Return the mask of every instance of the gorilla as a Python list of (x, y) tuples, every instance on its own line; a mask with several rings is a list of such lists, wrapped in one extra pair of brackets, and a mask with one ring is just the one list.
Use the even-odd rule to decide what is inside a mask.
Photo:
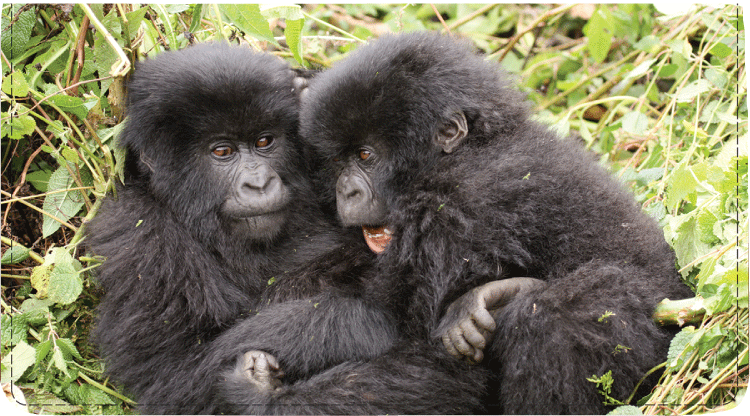
[[(353, 245), (319, 206), (309, 178), (316, 160), (298, 141), (298, 90), (303, 83), (283, 61), (275, 57), (225, 45), (198, 45), (182, 51), (164, 53), (139, 65), (128, 87), (128, 118), (119, 140), (126, 153), (123, 184), (116, 188), (116, 198), (108, 198), (88, 229), (87, 249), (106, 258), (96, 276), (105, 293), (98, 311), (98, 324), (93, 334), (107, 365), (107, 371), (137, 397), (141, 413), (183, 413), (216, 412), (216, 402), (209, 393), (217, 372), (202, 368), (228, 356), (224, 351), (212, 347), (214, 339), (241, 319), (255, 315), (269, 282), (327, 252)], [(340, 337), (348, 343), (338, 349), (349, 356), (349, 351), (365, 354), (391, 342), (382, 334), (375, 340), (365, 334)], [(350, 312), (363, 320), (360, 325), (388, 328), (389, 324), (377, 310), (367, 315), (363, 306)], [(314, 313), (308, 305), (288, 304), (284, 309), (293, 311), (301, 322)], [(247, 341), (247, 349), (270, 346), (251, 343), (262, 334), (237, 334)]]
[[(95, 276), (105, 293), (98, 310), (98, 322), (93, 334), (111, 377), (136, 396), (142, 414), (184, 414), (265, 411), (253, 401), (255, 379), (246, 373), (274, 381), (283, 375), (268, 366), (284, 368), (283, 381), (300, 386), (344, 386), (348, 382), (361, 386), (361, 392), (320, 396), (312, 389), (294, 399), (301, 404), (275, 409), (287, 413), (424, 413), (471, 412), (484, 385), (481, 369), (471, 369), (441, 351), (442, 359), (412, 360), (406, 352), (399, 356), (403, 368), (394, 372), (390, 361), (368, 362), (386, 354), (399, 340), (393, 315), (366, 297), (362, 281), (372, 279), (375, 258), (359, 235), (337, 225), (331, 211), (322, 208), (311, 180), (320, 160), (298, 138), (299, 91), (307, 82), (276, 57), (226, 45), (197, 45), (181, 51), (167, 52), (139, 64), (128, 88), (128, 117), (119, 139), (126, 153), (123, 179), (88, 226), (87, 249), (105, 258)], [(373, 370), (363, 370), (361, 383), (346, 369), (363, 361)], [(433, 392), (453, 396), (435, 404)], [(267, 351), (279, 359), (270, 360), (255, 351)], [(397, 388), (382, 385), (390, 379)]]
[[(589, 378), (610, 372), (614, 380), (610, 396), (624, 401), (647, 371), (664, 360), (673, 331), (657, 326), (650, 318), (656, 304), (665, 298), (683, 298), (693, 296), (676, 272), (674, 255), (655, 222), (641, 211), (630, 194), (573, 141), (530, 119), (526, 98), (509, 84), (506, 74), (480, 56), (464, 41), (429, 33), (385, 36), (363, 47), (312, 80), (303, 100), (300, 116), (301, 135), (327, 160), (329, 194), (335, 194), (338, 214), (343, 225), (360, 228), (369, 248), (376, 253), (374, 278), (366, 280), (366, 296), (396, 315), (400, 333), (411, 339), (425, 339), (431, 345), (444, 342), (449, 353), (477, 362), (491, 373), (484, 410), (490, 413), (557, 414), (607, 413), (603, 398)], [(397, 357), (390, 356), (396, 370), (402, 366)]]

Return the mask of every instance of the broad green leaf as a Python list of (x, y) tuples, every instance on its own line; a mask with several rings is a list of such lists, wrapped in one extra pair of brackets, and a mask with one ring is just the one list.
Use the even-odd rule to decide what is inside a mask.
[(587, 48), (592, 57), (598, 62), (603, 62), (606, 58), (610, 50), (614, 28), (613, 18), (610, 11), (607, 7), (600, 6), (592, 16), (588, 23), (584, 26), (583, 31), (588, 39)]
[(65, 358), (68, 359), (75, 358), (83, 360), (83, 358), (78, 351), (73, 342), (73, 341), (67, 338), (59, 338), (55, 340), (55, 345), (61, 349)]
[(258, 4), (222, 4), (218, 6), (225, 18), (236, 26), (246, 34), (254, 37), (258, 39), (265, 40), (270, 42), (276, 44), (273, 34), (270, 29), (268, 23), (261, 13)]
[(33, 5), (18, 15), (16, 20), (11, 25), (11, 20), (9, 16), (14, 16), (24, 4), (17, 4), (11, 6), (7, 12), (3, 10), (2, 25), (2, 34), (0, 37), (2, 52), (9, 60), (13, 60), (23, 53), (30, 38), (32, 30), (36, 21), (36, 13)]
[(676, 102), (689, 102), (699, 95), (709, 91), (711, 86), (710, 82), (705, 79), (699, 79), (692, 82), (677, 92), (676, 97)]
[(50, 274), (48, 293), (49, 299), (54, 301), (59, 304), (64, 305), (70, 304), (76, 300), (82, 291), (83, 287), (82, 280), (79, 275), (80, 265), (77, 260), (74, 260), (68, 253), (69, 258), (56, 264)]
[(730, 55), (734, 52), (731, 48), (722, 42), (719, 42), (713, 46), (709, 51), (709, 53), (719, 58), (725, 58)]
[(288, 45), (296, 61), (304, 66), (305, 62), (302, 56), (301, 34), (304, 23), (304, 19), (291, 20), (287, 19), (286, 22), (286, 27), (284, 34)]
[(622, 126), (623, 130), (635, 135), (643, 135), (648, 129), (648, 117), (642, 113), (637, 111), (631, 111), (626, 114), (622, 119)]
[(25, 97), (29, 91), (29, 87), (23, 73), (16, 71), (6, 76), (5, 76), (2, 82), (2, 91), (10, 96), (17, 97)]
[[(43, 210), (63, 221), (67, 221), (78, 213), (84, 204), (84, 200), (80, 190), (71, 191), (64, 191), (66, 190), (77, 186), (68, 169), (64, 166), (60, 166), (50, 177), (48, 185), (48, 192), (50, 192), (45, 198), (43, 206)], [(44, 239), (62, 227), (60, 223), (48, 216), (44, 216), (42, 228)], [(85, 169), (81, 170), (82, 181), (85, 186), (91, 185), (92, 181), (91, 176)], [(71, 164), (71, 168), (74, 172), (76, 167)], [(63, 191), (62, 192), (51, 193), (55, 191)]]
[(2, 258), (0, 262), (4, 265), (9, 264), (15, 264), (20, 262), (28, 258), (30, 249), (27, 248), (20, 245), (16, 245), (14, 244), (3, 253)]
[(89, 109), (81, 98), (73, 96), (69, 96), (64, 94), (57, 94), (49, 97), (48, 102), (54, 104), (64, 111), (76, 115), (80, 120), (84, 120), (88, 114)]
[(68, 371), (68, 366), (66, 361), (61, 351), (58, 347), (53, 349), (52, 361), (55, 367), (62, 371), (68, 378), (72, 377)]
[(2, 362), (2, 373), (0, 376), (0, 383), (17, 382), (27, 369), (35, 363), (36, 349), (25, 342), (21, 341), (12, 349), (10, 353), (3, 357)]
[(0, 320), (0, 325), (2, 328), (2, 346), (8, 348), (18, 344), (26, 339), (28, 328), (28, 321), (24, 314), (17, 314), (3, 314)]
[(37, 170), (26, 175), (26, 181), (30, 183), (40, 192), (47, 192), (49, 179), (52, 173), (51, 171), (41, 170)]
[(682, 165), (675, 170), (674, 170), (669, 178), (666, 192), (665, 205), (669, 210), (673, 210), (689, 195), (695, 193), (695, 190), (698, 185), (698, 182), (688, 167)]
[(33, 132), (36, 126), (36, 122), (33, 117), (27, 114), (17, 115), (11, 116), (7, 113), (3, 112), (1, 116), (3, 118), (8, 118), (7, 124), (2, 127), (2, 135), (15, 140), (21, 139)]
[(689, 346), (692, 339), (696, 331), (694, 326), (686, 326), (679, 333), (675, 335), (670, 344), (667, 359), (667, 364), (668, 368), (679, 368), (682, 364), (683, 360), (689, 355), (693, 348), (687, 351), (686, 350)]

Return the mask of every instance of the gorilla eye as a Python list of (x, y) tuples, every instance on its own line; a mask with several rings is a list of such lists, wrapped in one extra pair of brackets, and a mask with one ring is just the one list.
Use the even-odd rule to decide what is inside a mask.
[(358, 155), (361, 160), (366, 160), (371, 156), (371, 152), (368, 150), (363, 150), (365, 149), (361, 150), (360, 150)]
[(273, 137), (269, 136), (265, 136), (260, 138), (255, 142), (255, 147), (258, 148), (264, 148), (272, 144), (273, 140)]
[(232, 147), (228, 146), (218, 146), (212, 150), (212, 152), (215, 156), (222, 157), (227, 157), (234, 153), (234, 149)]

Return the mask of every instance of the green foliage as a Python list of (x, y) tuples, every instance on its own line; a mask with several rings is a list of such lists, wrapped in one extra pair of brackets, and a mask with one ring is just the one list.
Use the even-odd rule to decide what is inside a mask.
[[(579, 137), (622, 182), (631, 188), (643, 209), (658, 221), (676, 254), (678, 270), (698, 295), (685, 310), (704, 312), (703, 322), (692, 321), (674, 338), (657, 387), (635, 405), (632, 398), (609, 397), (617, 379), (609, 372), (593, 377), (605, 402), (616, 407), (612, 414), (695, 413), (728, 409), (743, 396), (748, 379), (748, 294), (747, 89), (743, 12), (737, 5), (718, 8), (699, 6), (677, 16), (665, 16), (649, 4), (559, 5), (428, 4), (408, 5), (256, 5), (252, 4), (84, 5), (3, 4), (2, 8), (2, 153), (3, 213), (2, 382), (10, 380), (22, 387), (32, 410), (49, 413), (128, 413), (134, 403), (109, 383), (87, 337), (99, 294), (88, 273), (100, 260), (86, 257), (78, 248), (86, 222), (95, 215), (102, 198), (122, 175), (124, 153), (115, 142), (123, 118), (124, 81), (134, 62), (165, 51), (185, 48), (195, 42), (228, 41), (272, 53), (296, 66), (327, 68), (363, 42), (390, 31), (443, 30), (470, 39), (481, 51), (515, 75), (536, 106), (537, 117), (562, 134)], [(629, 346), (617, 346), (612, 354), (626, 354)]]

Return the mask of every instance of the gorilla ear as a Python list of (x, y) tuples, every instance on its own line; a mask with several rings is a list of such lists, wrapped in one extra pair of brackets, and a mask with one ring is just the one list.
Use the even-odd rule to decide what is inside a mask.
[(294, 88), (300, 100), (304, 99), (308, 94), (308, 89), (307, 91), (308, 83), (308, 79), (302, 76), (295, 76), (293, 83)]
[(467, 120), (463, 112), (459, 111), (452, 114), (449, 120), (443, 122), (435, 134), (434, 141), (446, 153), (452, 153), (463, 141), (463, 140), (468, 134)]

